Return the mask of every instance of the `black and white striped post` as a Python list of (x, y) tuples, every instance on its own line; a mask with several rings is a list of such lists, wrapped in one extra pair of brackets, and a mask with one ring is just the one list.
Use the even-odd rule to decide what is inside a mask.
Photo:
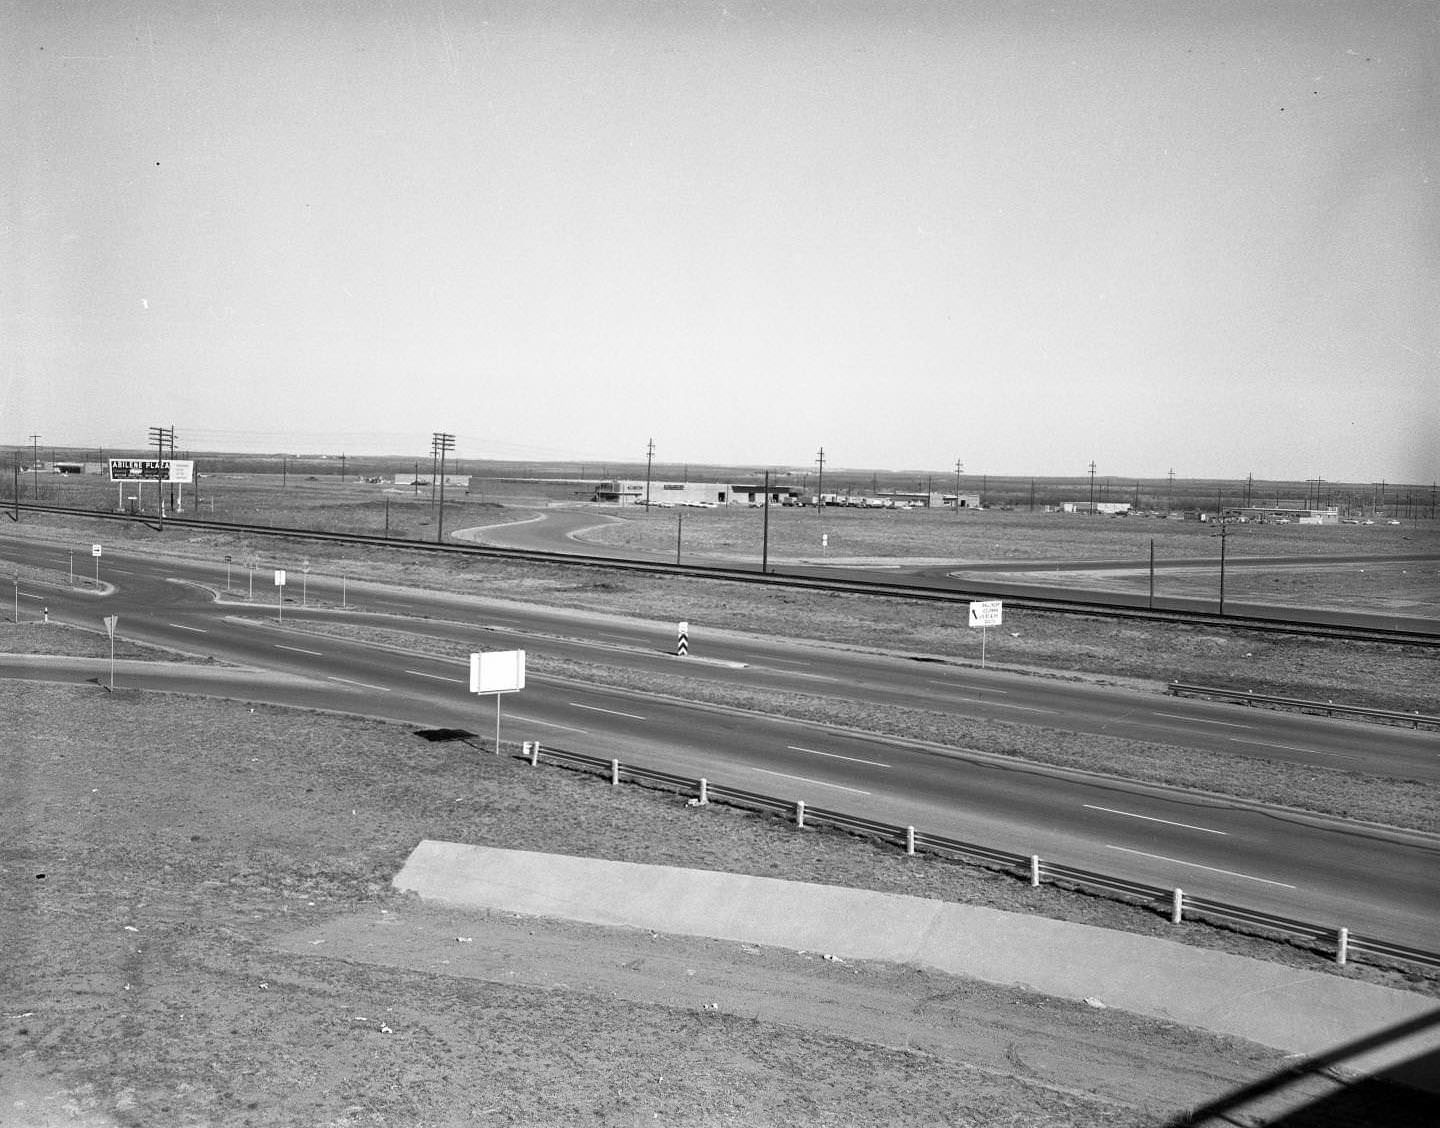
[(677, 624), (678, 641), (677, 646), (676, 655), (683, 657), (688, 655), (688, 622), (682, 621)]

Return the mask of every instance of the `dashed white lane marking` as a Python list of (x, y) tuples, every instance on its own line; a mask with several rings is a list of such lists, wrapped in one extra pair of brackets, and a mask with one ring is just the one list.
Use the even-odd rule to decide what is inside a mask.
[(1189, 862), (1164, 856), (1107, 844), (1107, 848), (1118, 851), (1184, 866), (1272, 885), (1293, 890), (1297, 888), (1293, 885), (1197, 863)]
[(175, 629), (179, 629), (199, 633), (210, 633), (207, 629), (181, 624), (170, 623), (169, 626)]
[(630, 719), (642, 720), (647, 719), (642, 716), (573, 702), (568, 702), (572, 707)]
[(454, 678), (420, 671), (410, 670), (407, 669), (403, 672), (410, 674), (435, 680), (439, 680), (455, 684), (466, 684), (465, 679)]
[(275, 648), (307, 655), (312, 656), (323, 656), (322, 652), (290, 646), (282, 644), (274, 644)]
[(1250, 724), (1196, 717), (1192, 717), (1156, 711), (1152, 715), (1162, 718), (1227, 727), (1232, 727), (1245, 729), (1252, 728)]
[(787, 749), (804, 753), (885, 768), (890, 768), (888, 764), (875, 761), (797, 746), (787, 746)]
[[(961, 684), (954, 682), (931, 679), (927, 679), (927, 684), (938, 686), (953, 690), (956, 689), (973, 689), (976, 687)], [(999, 695), (1005, 695), (1009, 693), (1009, 690), (986, 688), (983, 692)]]
[(327, 679), (334, 681), (366, 689), (370, 689), (385, 692), (390, 692), (390, 687), (379, 686), (331, 675)]
[(870, 795), (869, 791), (785, 773), (763, 769), (756, 768), (755, 771), (783, 778), (818, 786), (827, 787), (863, 795)]
[(509, 717), (512, 721), (539, 725), (587, 735), (589, 730), (572, 726), (551, 722), (512, 713)]
[(1227, 837), (1229, 832), (1192, 825), (1131, 812), (1108, 808), (1090, 804), (1083, 804), (1083, 808), (1178, 827)]
[(1231, 737), (1231, 742), (1239, 743), (1254, 746), (1306, 753), (1312, 755), (1328, 757), (1336, 757), (1342, 754), (1327, 752), (1307, 747)]

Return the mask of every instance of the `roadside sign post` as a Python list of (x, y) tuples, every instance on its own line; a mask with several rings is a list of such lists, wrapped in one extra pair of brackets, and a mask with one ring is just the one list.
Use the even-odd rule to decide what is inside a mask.
[(227, 572), (226, 591), (228, 595), (231, 588), (231, 570), (232, 556), (228, 554), (224, 557), (227, 567)]
[(495, 754), (499, 756), (501, 749), (501, 698), (504, 693), (519, 691), (525, 687), (525, 650), (510, 651), (480, 652), (472, 653), (470, 657), (470, 692), (483, 695), (493, 693), (496, 698)]
[(310, 569), (310, 562), (306, 559), (302, 561), (302, 608), (307, 606), (308, 578), (308, 573)]
[(102, 553), (102, 544), (92, 544), (91, 553), (95, 563), (95, 582), (98, 589), (100, 584), (100, 560)]
[(1003, 618), (1003, 603), (997, 599), (987, 601), (970, 601), (968, 624), (971, 628), (980, 627), (982, 631), (982, 669), (985, 669), (985, 654), (987, 629), (989, 625), (1001, 625)]
[(274, 573), (274, 583), (278, 590), (277, 606), (278, 610), (277, 617), (279, 621), (283, 622), (283, 612), (284, 588), (286, 581), (286, 571), (278, 568)]
[(678, 637), (676, 654), (677, 656), (684, 657), (688, 655), (688, 630), (689, 626), (688, 621), (682, 621), (677, 624), (677, 633)]
[(106, 627), (110, 642), (110, 665), (109, 688), (113, 693), (114, 685), (114, 645), (115, 631), (118, 620), (117, 615), (104, 616), (103, 620)]

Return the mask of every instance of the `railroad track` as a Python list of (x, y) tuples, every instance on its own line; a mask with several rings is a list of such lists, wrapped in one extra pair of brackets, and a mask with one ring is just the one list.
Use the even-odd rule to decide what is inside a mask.
[[(733, 583), (855, 594), (952, 604), (1001, 597), (1011, 607), (1065, 614), (1386, 643), (1440, 649), (1440, 632), (1311, 620), (1282, 616), (1262, 616), (1149, 605), (1137, 596), (1131, 602), (1108, 593), (1056, 597), (1021, 594), (958, 583), (941, 583), (927, 577), (878, 579), (861, 575), (827, 576), (804, 572), (664, 561), (509, 548), (454, 542), (438, 543), (365, 534), (333, 532), (170, 516), (163, 523), (174, 527), (268, 537), (624, 571), (694, 577)], [(158, 526), (153, 517), (24, 502), (11, 504), (14, 510)]]

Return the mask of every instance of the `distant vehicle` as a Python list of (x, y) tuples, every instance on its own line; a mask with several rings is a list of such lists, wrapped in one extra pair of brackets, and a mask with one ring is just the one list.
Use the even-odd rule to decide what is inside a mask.
[(1363, 525), (1374, 525), (1375, 521), (1372, 519), (1367, 519), (1363, 521)]
[(1401, 525), (1401, 521), (1397, 519), (1389, 519), (1386, 524), (1396, 526)]

